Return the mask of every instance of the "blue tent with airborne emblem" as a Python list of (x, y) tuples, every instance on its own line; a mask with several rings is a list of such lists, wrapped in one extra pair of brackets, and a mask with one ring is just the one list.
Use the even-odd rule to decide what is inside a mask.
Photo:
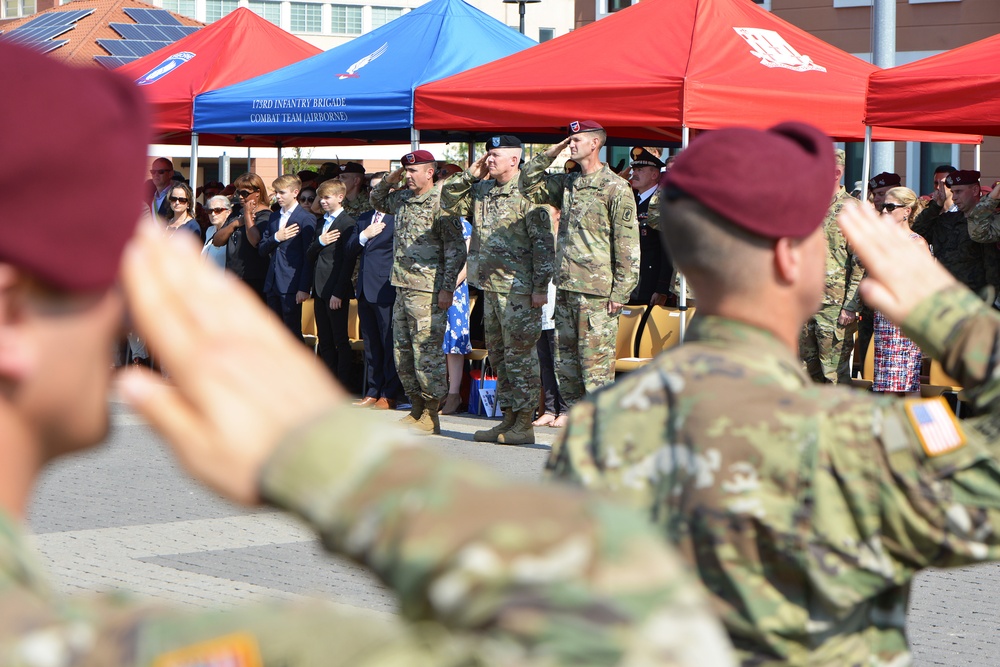
[(338, 47), (270, 73), (197, 96), (194, 103), (194, 130), (200, 133), (240, 135), (299, 136), (326, 136), (341, 135), (378, 140), (409, 140), (413, 114), (413, 91), (417, 86), (502, 58), (535, 44), (533, 40), (461, 0), (433, 0), (370, 32)]

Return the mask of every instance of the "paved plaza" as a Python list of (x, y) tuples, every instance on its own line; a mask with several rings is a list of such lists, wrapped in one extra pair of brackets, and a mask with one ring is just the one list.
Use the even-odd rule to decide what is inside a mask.
[[(97, 590), (126, 589), (173, 604), (223, 607), (255, 600), (291, 599), (319, 596), (373, 614), (395, 614), (395, 600), (362, 568), (323, 553), (310, 532), (294, 519), (271, 509), (248, 510), (226, 502), (189, 479), (148, 426), (118, 403), (112, 403), (114, 430), (104, 447), (62, 461), (48, 470), (36, 491), (28, 514), (36, 545), (58, 587), (72, 596)], [(916, 581), (910, 618), (916, 665), (1000, 665), (997, 641), (1000, 636), (1000, 569), (992, 564), (970, 568), (926, 573)], [(556, 431), (548, 428), (536, 429), (539, 444), (521, 448), (472, 443), (472, 432), (489, 425), (485, 420), (462, 416), (442, 417), (442, 436), (429, 438), (427, 443), (452, 455), (477, 461), (518, 480), (537, 480)], [(405, 413), (374, 413), (387, 420), (397, 419)]]

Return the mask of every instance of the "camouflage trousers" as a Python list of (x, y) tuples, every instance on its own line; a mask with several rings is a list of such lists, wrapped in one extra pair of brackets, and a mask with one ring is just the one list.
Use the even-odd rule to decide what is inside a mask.
[(441, 349), (446, 327), (447, 311), (438, 308), (436, 293), (397, 287), (397, 295), (393, 310), (393, 347), (397, 373), (403, 388), (410, 399), (422, 394), (425, 400), (438, 400), (448, 392), (445, 359)]
[(806, 371), (816, 383), (849, 383), (851, 378), (850, 357), (853, 347), (853, 326), (845, 328), (837, 323), (841, 309), (841, 305), (824, 305), (806, 324), (801, 333), (799, 344), (799, 354)]
[(536, 406), (540, 390), (540, 378), (536, 344), (541, 332), (541, 308), (531, 308), (531, 296), (522, 294), (506, 294), (484, 290), (484, 317), (485, 339), (490, 361), (497, 375), (497, 394), (499, 406), (517, 411), (532, 409)]
[(561, 290), (557, 290), (555, 308), (556, 364), (560, 393), (569, 407), (589, 393), (614, 381), (614, 367), (618, 321), (617, 315), (607, 315), (608, 298)]

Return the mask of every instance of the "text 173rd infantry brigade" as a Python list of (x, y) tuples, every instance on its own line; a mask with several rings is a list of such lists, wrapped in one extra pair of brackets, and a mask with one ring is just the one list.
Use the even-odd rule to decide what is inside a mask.
[[(257, 99), (253, 100), (252, 108), (273, 111), (280, 109), (294, 110), (309, 109), (327, 109), (347, 106), (346, 97), (329, 97), (327, 98), (297, 98)], [(287, 111), (280, 113), (251, 113), (249, 122), (256, 123), (325, 122), (341, 122), (349, 120), (347, 113), (342, 111), (312, 111), (308, 112), (294, 111)]]

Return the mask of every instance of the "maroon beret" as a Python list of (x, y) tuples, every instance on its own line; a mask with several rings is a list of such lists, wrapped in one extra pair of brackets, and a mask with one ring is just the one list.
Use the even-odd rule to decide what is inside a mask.
[(436, 160), (430, 152), (426, 150), (416, 150), (403, 156), (401, 160), (403, 166), (415, 165), (436, 162)]
[[(696, 200), (741, 228), (767, 238), (804, 238), (820, 226), (829, 208), (833, 192), (835, 173), (834, 151), (831, 139), (815, 127), (799, 122), (786, 122), (766, 130), (739, 127), (716, 130), (698, 136), (675, 160), (665, 179), (668, 196), (676, 196), (678, 191)], [(761, 164), (768, 164), (768, 169), (760, 169)]]
[[(141, 215), (149, 133), (148, 114), (141, 94), (131, 80), (99, 67), (72, 67), (37, 52), (0, 42), (0, 62), (4, 62), (3, 87), (7, 103), (0, 105), (0, 127), (3, 158), (0, 162), (0, 261), (19, 267), (36, 278), (56, 288), (77, 292), (107, 289), (116, 280), (122, 252)], [(53, 189), (50, 170), (57, 162), (68, 172)], [(70, 206), (55, 209), (46, 205), (55, 195)]]
[(603, 128), (600, 124), (593, 120), (584, 120), (580, 121), (573, 121), (569, 123), (570, 135), (575, 134), (593, 131), (603, 130)]
[(946, 179), (946, 184), (949, 188), (958, 185), (980, 184), (981, 172), (972, 170), (957, 170), (949, 174)]
[(873, 190), (877, 188), (888, 187), (892, 188), (901, 186), (901, 178), (897, 173), (883, 172), (871, 178), (869, 182), (869, 188)]

